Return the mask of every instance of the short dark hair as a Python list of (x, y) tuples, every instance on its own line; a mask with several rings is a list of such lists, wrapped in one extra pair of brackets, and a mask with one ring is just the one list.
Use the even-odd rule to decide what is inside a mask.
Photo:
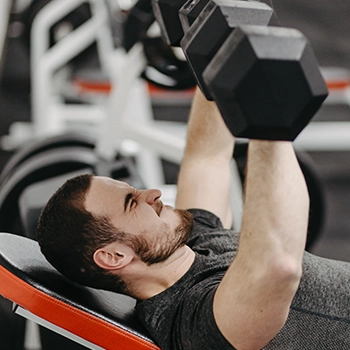
[(93, 174), (83, 174), (70, 179), (64, 183), (50, 199), (42, 211), (39, 220), (37, 230), (37, 238), (42, 252), (46, 258), (57, 270), (70, 279), (78, 283), (95, 288), (104, 289), (127, 294), (129, 290), (121, 278), (97, 266), (93, 259), (93, 255), (96, 250), (116, 241), (123, 241), (125, 233), (118, 230), (107, 217), (95, 215), (86, 210), (84, 204), (86, 195), (91, 185)]

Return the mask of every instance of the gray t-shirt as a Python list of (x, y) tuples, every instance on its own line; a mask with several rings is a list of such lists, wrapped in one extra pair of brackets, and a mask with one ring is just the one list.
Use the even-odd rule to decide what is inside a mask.
[[(237, 252), (239, 236), (237, 232), (223, 229), (221, 222), (216, 216), (209, 212), (203, 210), (191, 209), (195, 222), (193, 231), (187, 243), (194, 251), (196, 255), (194, 262), (191, 267), (183, 277), (172, 286), (163, 292), (145, 301), (139, 302), (136, 307), (139, 317), (158, 345), (164, 350), (230, 350), (234, 349), (226, 340), (218, 329), (214, 319), (212, 307), (214, 294), (227, 269), (231, 264)], [(264, 349), (277, 349), (320, 350), (325, 349), (350, 350), (350, 263), (341, 262), (324, 259), (305, 253), (303, 265), (303, 277), (293, 302), (287, 322), (281, 331)]]

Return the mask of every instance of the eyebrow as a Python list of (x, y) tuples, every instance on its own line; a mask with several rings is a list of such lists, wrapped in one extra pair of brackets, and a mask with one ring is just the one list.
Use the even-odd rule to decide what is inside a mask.
[(124, 202), (124, 213), (126, 212), (128, 204), (132, 198), (133, 197), (133, 193), (132, 192), (128, 192), (130, 193), (126, 194)]

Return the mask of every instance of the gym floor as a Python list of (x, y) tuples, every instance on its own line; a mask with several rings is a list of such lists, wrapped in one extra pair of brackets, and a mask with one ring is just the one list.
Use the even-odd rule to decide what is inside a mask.
[[(281, 25), (300, 29), (310, 40), (321, 66), (328, 67), (332, 66), (350, 69), (350, 44), (349, 39), (350, 27), (349, 23), (350, 11), (350, 2), (343, 0), (310, 0), (306, 2), (302, 0), (287, 1), (283, 0), (274, 0), (274, 5)], [(323, 183), (326, 203), (325, 221), (321, 236), (312, 249), (313, 252), (322, 256), (342, 260), (350, 261), (350, 151), (331, 151), (327, 152), (309, 152)], [(6, 52), (0, 85), (0, 136), (8, 133), (9, 126), (15, 121), (30, 121), (30, 85), (28, 53), (21, 39), (15, 36), (7, 38)], [(323, 106), (314, 119), (320, 121), (350, 121), (350, 105), (341, 104), (334, 106)], [(0, 171), (13, 152), (0, 149)], [(169, 116), (175, 118), (175, 112), (169, 107), (165, 112)], [(167, 173), (176, 172), (176, 167), (167, 165)], [(188, 106), (181, 111), (181, 117), (187, 116)], [(164, 110), (155, 112), (164, 114)]]

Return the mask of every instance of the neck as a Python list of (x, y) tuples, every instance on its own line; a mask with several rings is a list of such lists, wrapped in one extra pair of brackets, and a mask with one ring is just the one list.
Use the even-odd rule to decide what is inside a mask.
[(132, 271), (128, 271), (127, 273), (130, 280), (133, 297), (139, 300), (146, 300), (162, 292), (173, 285), (190, 269), (195, 257), (195, 253), (188, 246), (184, 246), (179, 249), (170, 257), (166, 261), (148, 266), (140, 261), (136, 262), (132, 268)]

